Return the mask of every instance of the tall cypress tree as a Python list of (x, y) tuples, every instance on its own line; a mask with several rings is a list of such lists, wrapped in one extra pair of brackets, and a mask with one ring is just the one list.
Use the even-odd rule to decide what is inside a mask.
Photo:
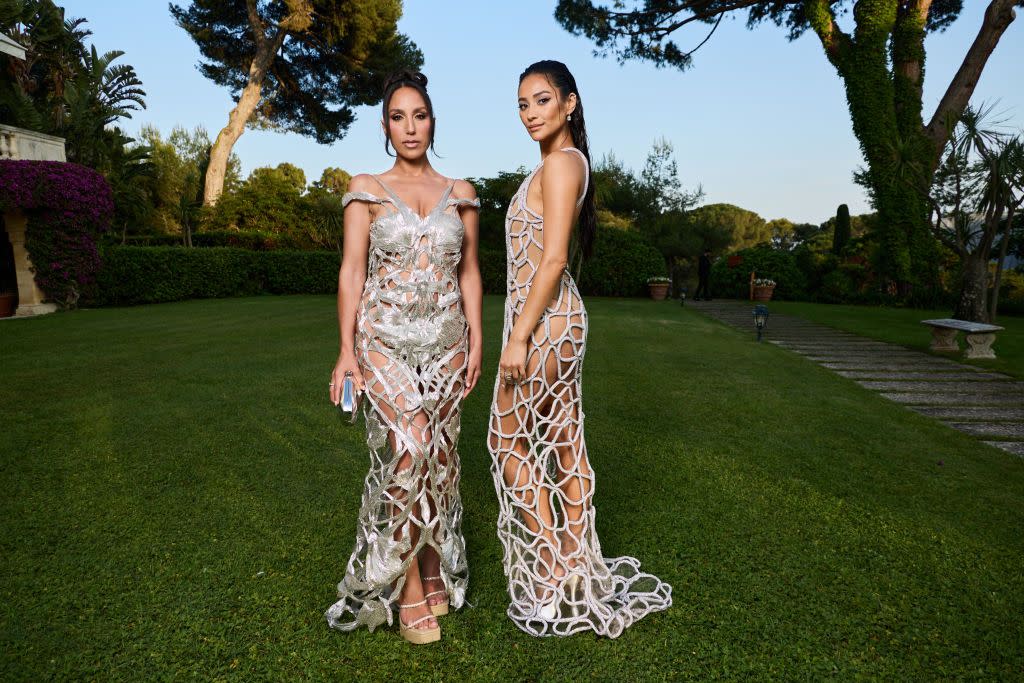
[(851, 222), (849, 210), (847, 204), (842, 204), (838, 207), (833, 237), (832, 253), (839, 256), (851, 238)]

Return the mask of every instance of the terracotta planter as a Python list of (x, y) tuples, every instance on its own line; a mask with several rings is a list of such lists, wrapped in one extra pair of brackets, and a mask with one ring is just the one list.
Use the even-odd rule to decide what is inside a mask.
[(767, 287), (755, 286), (753, 289), (753, 301), (770, 301), (773, 293), (774, 287)]
[(18, 297), (17, 293), (9, 292), (0, 293), (0, 318), (12, 317), (17, 309), (18, 303)]
[(669, 283), (649, 283), (649, 289), (650, 297), (654, 300), (664, 300), (666, 299), (669, 287)]

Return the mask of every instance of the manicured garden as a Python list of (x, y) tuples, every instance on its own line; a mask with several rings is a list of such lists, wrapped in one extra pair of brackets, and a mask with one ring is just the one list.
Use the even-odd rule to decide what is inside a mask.
[[(390, 631), (337, 634), (323, 620), (351, 548), (366, 462), (360, 427), (344, 426), (326, 400), (326, 386), (337, 343), (331, 296), (284, 296), (191, 301), (148, 306), (87, 310), (1, 323), (0, 400), (7, 410), (0, 439), (2, 615), (2, 679), (395, 680), (645, 680), (735, 678), (1014, 679), (1024, 667), (1018, 616), (1024, 611), (1020, 558), (1024, 555), (1024, 462), (889, 402), (785, 350), (764, 344), (675, 304), (590, 297), (591, 330), (584, 375), (588, 446), (597, 477), (598, 528), (606, 555), (632, 554), (674, 587), (674, 607), (646, 618), (615, 641), (587, 636), (542, 641), (520, 632), (509, 621), (485, 433), (501, 323), (501, 298), (485, 298), (485, 379), (465, 405), (461, 446), (472, 607), (443, 619), (440, 645), (414, 649)], [(925, 344), (927, 330), (912, 328)]]

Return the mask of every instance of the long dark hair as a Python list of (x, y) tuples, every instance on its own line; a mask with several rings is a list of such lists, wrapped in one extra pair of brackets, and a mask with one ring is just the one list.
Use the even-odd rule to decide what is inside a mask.
[(382, 114), (385, 125), (385, 151), (390, 156), (394, 156), (391, 151), (390, 146), (389, 105), (394, 92), (403, 87), (409, 87), (415, 89), (423, 98), (428, 112), (431, 124), (429, 144), (430, 150), (435, 152), (434, 147), (434, 142), (436, 127), (436, 120), (431, 100), (427, 92), (427, 77), (419, 72), (407, 70), (401, 70), (390, 75), (385, 83), (382, 102)]
[(569, 121), (569, 128), (574, 144), (586, 157), (588, 164), (588, 176), (587, 187), (579, 217), (579, 239), (584, 258), (591, 257), (596, 229), (596, 210), (594, 198), (594, 185), (590, 167), (591, 158), (585, 124), (582, 99), (573, 76), (564, 63), (553, 60), (542, 60), (528, 66), (519, 77), (520, 84), (527, 76), (535, 74), (543, 75), (558, 91), (560, 98), (567, 99), (569, 95), (574, 93), (577, 99), (575, 108)]

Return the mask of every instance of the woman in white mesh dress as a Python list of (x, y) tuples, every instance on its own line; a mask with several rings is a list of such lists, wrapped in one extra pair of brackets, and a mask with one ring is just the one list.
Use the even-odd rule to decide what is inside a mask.
[(588, 326), (587, 314), (576, 285), (566, 268), (573, 224), (579, 220), (578, 240), (585, 257), (590, 255), (595, 229), (594, 191), (590, 181), (589, 154), (581, 99), (573, 77), (563, 63), (543, 60), (528, 67), (520, 77), (518, 100), (521, 119), (532, 139), (540, 144), (541, 162), (523, 182), (511, 202), (506, 215), (507, 285), (502, 351), (492, 405), (488, 444), (492, 459), (492, 472), (499, 501), (498, 534), (504, 548), (504, 564), (510, 597), (509, 616), (522, 630), (537, 636), (562, 636), (589, 629), (612, 638), (649, 612), (666, 609), (671, 603), (671, 587), (652, 575), (641, 572), (636, 558), (604, 558), (599, 544), (592, 501), (595, 481), (584, 443), (581, 377)]
[(477, 259), (478, 201), (470, 183), (447, 179), (432, 168), (426, 154), (433, 144), (435, 121), (423, 74), (403, 72), (388, 80), (383, 99), (384, 148), (394, 145), (397, 156), (394, 166), (383, 175), (355, 175), (344, 198), (344, 251), (339, 277), (338, 311), (340, 331), (340, 353), (330, 385), (331, 400), (337, 405), (346, 376), (362, 391), (370, 464), (363, 492), (355, 546), (338, 589), (338, 600), (326, 613), (330, 626), (345, 631), (392, 622), (397, 607), (400, 634), (417, 645), (441, 638), (437, 617), (463, 605), (468, 575), (461, 525), (458, 448), (461, 402), (476, 384), (480, 372), (482, 283)]

